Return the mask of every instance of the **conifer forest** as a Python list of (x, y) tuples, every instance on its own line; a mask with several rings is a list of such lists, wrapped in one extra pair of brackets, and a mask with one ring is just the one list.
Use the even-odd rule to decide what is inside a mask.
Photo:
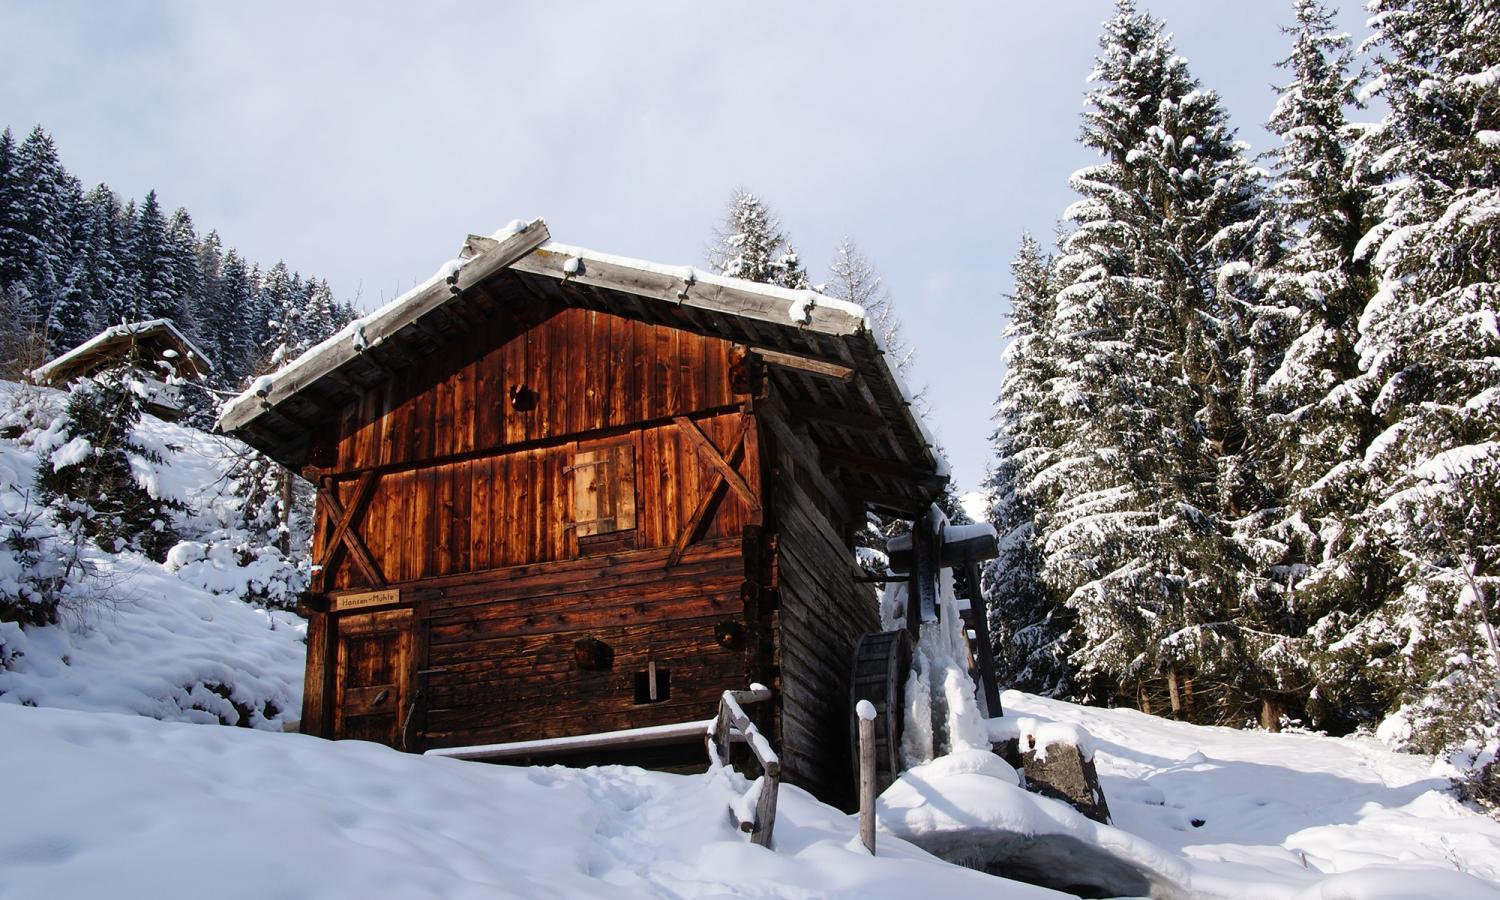
[(1003, 552), (986, 572), (1006, 681), (1040, 693), (1220, 724), (1301, 725), (1340, 733), (1378, 725), (1388, 741), (1429, 751), (1485, 737), (1500, 720), (1500, 648), (1495, 637), (1500, 528), (1500, 24), (1494, 4), (1383, 0), (1369, 4), (1373, 37), (1354, 47), (1322, 0), (1297, 0), (1269, 129), (1280, 143), (1259, 159), (1248, 156), (1214, 90), (1193, 77), (1162, 22), (1124, 0), (1103, 29), (1079, 139), (1099, 156), (1070, 179), (1077, 200), (1061, 213), (1055, 242), (1027, 236), (1010, 266), (1015, 278), (986, 494)]

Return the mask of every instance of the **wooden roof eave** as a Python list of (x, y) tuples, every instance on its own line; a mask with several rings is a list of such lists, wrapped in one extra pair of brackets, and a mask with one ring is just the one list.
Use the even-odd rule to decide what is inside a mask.
[(439, 275), (311, 351), (224, 407), (219, 428), (236, 434), (286, 464), (301, 465), (307, 449), (307, 436), (285, 426), (311, 406), (329, 413), (351, 393), (351, 376), (362, 370), (392, 372), (402, 367), (413, 343), (444, 343), (461, 309), (454, 299), (485, 301), (496, 278), (507, 270), (529, 294), (587, 308), (602, 307), (632, 317), (741, 342), (793, 382), (835, 384), (812, 392), (828, 395), (847, 414), (829, 426), (842, 432), (816, 443), (847, 455), (853, 441), (878, 472), (851, 473), (845, 486), (853, 495), (877, 493), (889, 504), (923, 508), (947, 478), (945, 468), (858, 307), (809, 292), (748, 284), (682, 267), (661, 266), (553, 243), (541, 219), (501, 239), (470, 236), (461, 255), (464, 264), (445, 278)]
[[(368, 318), (331, 337), (279, 372), (258, 381), (255, 387), (226, 404), (217, 424), (224, 433), (241, 433), (249, 439), (259, 435), (261, 430), (250, 427), (260, 416), (324, 380), (359, 357), (396, 340), (397, 334), (418, 327), (417, 322), (475, 287), (550, 239), (545, 223), (539, 219), (475, 256), (451, 275), (437, 275)], [(275, 455), (273, 446), (259, 447)]]
[[(850, 389), (862, 395), (857, 406), (871, 409), (871, 414), (900, 424), (896, 439), (904, 457), (899, 462), (914, 467), (913, 475), (933, 496), (947, 479), (946, 468), (895, 378), (863, 316), (853, 313), (844, 305), (813, 294), (803, 322), (792, 321), (788, 305), (805, 292), (757, 285), (754, 289), (741, 288), (686, 267), (649, 267), (559, 244), (548, 244), (515, 261), (510, 268), (533, 275), (653, 299), (675, 309), (684, 307), (707, 314), (754, 322), (751, 349), (768, 361), (850, 382)], [(802, 345), (829, 343), (835, 351), (811, 351)], [(839, 370), (852, 370), (863, 377), (850, 378)]]

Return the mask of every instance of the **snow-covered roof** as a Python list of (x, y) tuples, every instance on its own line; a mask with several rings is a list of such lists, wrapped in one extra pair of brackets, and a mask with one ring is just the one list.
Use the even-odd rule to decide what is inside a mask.
[[(801, 413), (826, 409), (831, 419), (808, 424), (820, 446), (851, 457), (874, 442), (872, 481), (916, 480), (886, 506), (904, 506), (946, 479), (947, 467), (861, 306), (808, 290), (795, 290), (717, 275), (688, 266), (673, 266), (613, 255), (553, 241), (544, 220), (516, 221), (487, 237), (470, 235), (458, 256), (408, 292), (358, 320), (272, 374), (259, 379), (222, 409), (219, 426), (286, 463), (304, 463), (311, 431), (364, 387), (371, 386), (471, 329), (473, 320), (500, 314), (494, 298), (505, 293), (506, 301), (586, 307), (727, 339), (747, 347), (771, 366), (781, 394), (798, 401)], [(860, 447), (849, 446), (851, 429), (860, 429)]]
[(34, 381), (52, 383), (83, 373), (99, 360), (113, 356), (117, 350), (146, 338), (159, 338), (177, 346), (178, 352), (186, 354), (197, 375), (214, 369), (211, 360), (167, 317), (137, 322), (118, 324), (105, 329), (90, 339), (33, 370), (31, 374)]

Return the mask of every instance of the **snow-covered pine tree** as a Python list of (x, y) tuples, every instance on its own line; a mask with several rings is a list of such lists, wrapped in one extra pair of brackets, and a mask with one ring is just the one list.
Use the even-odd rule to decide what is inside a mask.
[(133, 458), (159, 462), (152, 451), (138, 443), (132, 433), (141, 416), (140, 383), (146, 373), (139, 355), (133, 352), (119, 364), (75, 383), (46, 464), (38, 466), (37, 483), (39, 495), (53, 507), (55, 519), (65, 527), (77, 527), (109, 553), (130, 547), (160, 561), (177, 540), (172, 526), (171, 503), (156, 497), (135, 477)]
[(258, 290), (252, 270), (233, 248), (224, 255), (217, 294), (213, 329), (215, 362), (223, 385), (236, 386), (250, 373), (259, 349), (259, 334), (251, 329), (261, 313), (257, 301)]
[(184, 312), (183, 297), (167, 223), (162, 212), (154, 189), (146, 195), (137, 212), (132, 230), (128, 267), (133, 280), (134, 291), (132, 320), (182, 317)]
[(303, 349), (313, 346), (329, 337), (346, 324), (332, 291), (326, 280), (312, 279), (307, 284), (307, 300), (301, 319)]
[(1369, 409), (1373, 383), (1360, 372), (1356, 350), (1359, 316), (1374, 288), (1368, 259), (1355, 253), (1370, 224), (1372, 178), (1357, 151), (1359, 129), (1346, 118), (1355, 101), (1349, 37), (1335, 30), (1331, 11), (1319, 0), (1295, 0), (1291, 54), (1278, 65), (1289, 74), (1267, 125), (1283, 142), (1267, 154), (1276, 171), (1271, 190), (1294, 236), (1282, 258), (1259, 274), (1268, 290), (1296, 314), (1293, 340), (1262, 390), (1273, 412), (1266, 418), (1280, 437), (1271, 451), (1282, 473), (1277, 490), (1285, 506), (1266, 530), (1267, 544), (1285, 547), (1256, 612), (1257, 630), (1269, 636), (1262, 653), (1280, 662), (1281, 690), (1267, 696), (1262, 724), (1272, 725), (1276, 705), (1319, 726), (1345, 730), (1370, 717), (1374, 692), (1367, 668), (1349, 654), (1326, 652), (1342, 642), (1345, 630), (1381, 604), (1379, 585), (1390, 581), (1380, 545), (1362, 515), (1366, 499), (1363, 454), (1375, 432)]
[(737, 188), (731, 196), (723, 223), (717, 229), (715, 242), (708, 251), (709, 263), (717, 273), (733, 277), (791, 288), (807, 288), (807, 276), (794, 249), (790, 245), (778, 219), (759, 199), (744, 188)]
[(66, 175), (64, 185), (67, 230), (65, 263), (66, 271), (49, 313), (47, 328), (51, 350), (61, 351), (72, 348), (94, 334), (93, 323), (95, 301), (92, 292), (91, 262), (92, 248), (92, 220), (80, 183), (70, 175)]
[(16, 144), (11, 129), (7, 127), (0, 134), (0, 292), (22, 280), (27, 272), (25, 260), (27, 243), (23, 230), (24, 213), (18, 168)]
[(1500, 655), (1493, 640), (1500, 558), (1500, 370), (1500, 93), (1500, 6), (1451, 0), (1371, 0), (1377, 76), (1371, 88), (1389, 104), (1389, 115), (1368, 139), (1388, 181), (1379, 191), (1381, 221), (1366, 238), (1380, 285), (1360, 319), (1360, 363), (1377, 385), (1373, 409), (1381, 430), (1365, 453), (1371, 480), (1371, 515), (1401, 562), (1402, 589), (1344, 640), (1364, 653), (1402, 705), (1402, 737), (1417, 748), (1436, 749), (1473, 734), (1500, 730)]
[(299, 353), (302, 348), (300, 338), (302, 310), (306, 303), (300, 278), (289, 271), (284, 261), (278, 261), (261, 279), (259, 304), (266, 315), (266, 335), (261, 344), (257, 370), (271, 371)]
[(1063, 419), (1050, 387), (1060, 373), (1051, 349), (1055, 334), (1055, 291), (1052, 282), (1052, 261), (1029, 234), (1024, 235), (1011, 269), (1014, 282), (1004, 356), (1006, 368), (997, 399), (990, 468), (984, 485), (991, 524), (999, 536), (1000, 555), (985, 566), (982, 574), (989, 611), (999, 684), (1049, 696), (1066, 696), (1072, 687), (1067, 643), (1073, 612), (1057, 601), (1042, 579), (1041, 522), (1059, 486), (1046, 479), (1063, 437), (1056, 430)]
[(87, 244), (81, 249), (85, 268), (90, 305), (89, 332), (96, 333), (111, 325), (124, 322), (129, 310), (128, 284), (124, 256), (126, 249), (124, 211), (117, 195), (102, 182), (84, 196), (84, 215), (88, 221), (85, 230)]
[(1102, 678), (1125, 688), (1165, 675), (1175, 713), (1189, 714), (1189, 677), (1215, 687), (1205, 698), (1223, 704), (1211, 717), (1237, 722), (1259, 689), (1234, 614), (1246, 599), (1252, 540), (1238, 525), (1263, 504), (1257, 445), (1244, 408), (1270, 353), (1253, 346), (1251, 336), (1263, 322), (1248, 283), (1253, 259), (1268, 242), (1258, 174), (1246, 160), (1215, 94), (1198, 85), (1157, 20), (1123, 0), (1104, 28), (1081, 140), (1104, 160), (1073, 175), (1072, 185), (1083, 196), (1064, 216), (1075, 224), (1057, 263), (1057, 347), (1065, 375), (1058, 380), (1065, 437), (1053, 475), (1064, 485), (1043, 536), (1044, 574), (1078, 614), (1076, 661), (1086, 679)]
[(70, 244), (72, 216), (76, 213), (70, 206), (69, 177), (61, 165), (52, 137), (37, 125), (16, 151), (18, 199), (21, 208), (20, 229), (23, 242), (21, 264), (25, 270), (24, 282), (32, 299), (34, 315), (44, 322), (49, 322), (68, 273), (73, 250)]
[(175, 319), (179, 327), (189, 334), (195, 330), (192, 319), (195, 304), (192, 299), (202, 291), (202, 277), (197, 250), (199, 241), (192, 218), (186, 209), (178, 207), (168, 220), (167, 233), (167, 243), (180, 299)]

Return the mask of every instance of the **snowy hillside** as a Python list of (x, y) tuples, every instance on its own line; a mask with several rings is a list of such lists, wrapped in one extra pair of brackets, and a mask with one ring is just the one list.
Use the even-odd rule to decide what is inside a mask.
[[(57, 424), (67, 395), (51, 390), (0, 382), (0, 527), (0, 598), (19, 596), (40, 578), (63, 584), (57, 624), (27, 625), (0, 620), (0, 703), (131, 713), (160, 719), (238, 724), (278, 730), (300, 712), (305, 623), (296, 615), (243, 602), (240, 596), (283, 592), (286, 561), (270, 550), (244, 556), (236, 551), (240, 507), (228, 473), (243, 451), (232, 441), (146, 415), (135, 430), (136, 439), (160, 456), (160, 462), (137, 460), (137, 476), (156, 495), (180, 504), (172, 523), (181, 541), (164, 566), (136, 552), (104, 553), (89, 540), (72, 541), (34, 490), (38, 465), (53, 465), (75, 450), (62, 442)], [(14, 545), (22, 537), (41, 547), (30, 559)]]

